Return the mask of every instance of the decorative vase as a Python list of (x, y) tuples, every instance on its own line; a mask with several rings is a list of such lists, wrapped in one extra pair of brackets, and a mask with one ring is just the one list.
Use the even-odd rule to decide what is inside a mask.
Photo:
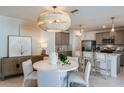
[(53, 52), (49, 54), (49, 60), (51, 64), (57, 64), (58, 60), (58, 56), (56, 52)]

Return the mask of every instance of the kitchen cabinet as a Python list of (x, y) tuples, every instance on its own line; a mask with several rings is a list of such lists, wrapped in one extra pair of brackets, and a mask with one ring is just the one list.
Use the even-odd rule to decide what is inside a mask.
[(55, 40), (56, 44), (57, 45), (69, 45), (69, 33), (61, 32), (57, 33), (56, 34)]
[(63, 33), (62, 36), (62, 44), (65, 45), (69, 45), (69, 33)]
[(103, 44), (103, 41), (101, 40), (105, 39), (109, 39), (110, 37), (110, 33), (108, 32), (104, 32), (100, 33), (96, 33), (96, 43), (99, 44)]
[(102, 39), (110, 39), (110, 33), (108, 32), (104, 32), (102, 35)]
[(124, 44), (124, 31), (117, 31), (115, 34), (115, 44)]
[(61, 33), (61, 43), (62, 45), (66, 45), (66, 33)]
[(102, 44), (102, 33), (96, 33), (96, 44)]
[[(110, 39), (111, 37), (110, 32), (103, 32), (99, 33), (96, 33), (96, 43), (99, 44), (105, 44), (101, 41), (104, 39)], [(124, 44), (124, 31), (117, 31), (115, 32), (114, 33), (114, 44)]]
[(72, 56), (72, 51), (63, 51), (61, 52), (62, 51), (58, 52), (58, 54), (62, 53), (67, 56)]
[(120, 59), (120, 66), (124, 66), (124, 52), (120, 53), (122, 52), (118, 52), (121, 54)]
[(61, 41), (62, 43), (61, 38), (61, 33), (56, 33), (55, 36), (55, 41), (56, 45), (61, 45)]

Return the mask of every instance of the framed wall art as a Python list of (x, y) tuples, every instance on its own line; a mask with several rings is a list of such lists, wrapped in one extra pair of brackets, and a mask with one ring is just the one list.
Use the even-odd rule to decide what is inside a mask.
[(25, 56), (30, 56), (32, 53), (32, 38), (29, 36), (15, 36), (9, 35), (8, 38), (8, 44), (9, 44), (8, 48), (9, 54), (8, 52), (9, 56), (10, 57)]

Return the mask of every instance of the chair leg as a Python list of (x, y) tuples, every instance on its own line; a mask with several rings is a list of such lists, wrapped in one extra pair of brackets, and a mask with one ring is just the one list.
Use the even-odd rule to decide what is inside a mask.
[(78, 69), (76, 69), (76, 72), (78, 72)]
[(67, 86), (70, 87), (70, 82), (69, 80)]
[(107, 80), (108, 74), (108, 69), (106, 67), (106, 73), (105, 80)]
[(25, 87), (25, 84), (26, 80), (24, 78), (23, 85), (21, 86)]
[(86, 87), (90, 87), (90, 85), (88, 84), (86, 84)]
[(86, 83), (86, 87), (90, 87), (90, 86), (89, 82), (87, 85)]
[(107, 78), (109, 73), (108, 68), (108, 62), (106, 62), (106, 74), (105, 81)]

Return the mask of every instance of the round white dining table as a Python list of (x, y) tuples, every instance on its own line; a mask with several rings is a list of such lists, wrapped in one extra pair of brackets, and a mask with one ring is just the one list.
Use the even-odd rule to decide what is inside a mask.
[(53, 64), (50, 63), (49, 60), (41, 60), (43, 61), (39, 61), (33, 64), (33, 68), (36, 70), (44, 70), (57, 69), (60, 71), (61, 77), (61, 82), (66, 82), (66, 83), (65, 87), (67, 84), (67, 72), (75, 70), (77, 70), (79, 66), (78, 62), (76, 62), (72, 60), (70, 62), (71, 64), (62, 65), (61, 63)]
[(62, 65), (61, 63), (53, 64), (50, 63), (49, 60), (41, 60), (43, 61), (39, 61), (33, 64), (33, 68), (36, 70), (46, 70), (53, 69), (57, 69), (61, 72), (66, 72), (78, 69), (79, 64), (76, 62), (71, 60), (70, 62), (71, 64)]

